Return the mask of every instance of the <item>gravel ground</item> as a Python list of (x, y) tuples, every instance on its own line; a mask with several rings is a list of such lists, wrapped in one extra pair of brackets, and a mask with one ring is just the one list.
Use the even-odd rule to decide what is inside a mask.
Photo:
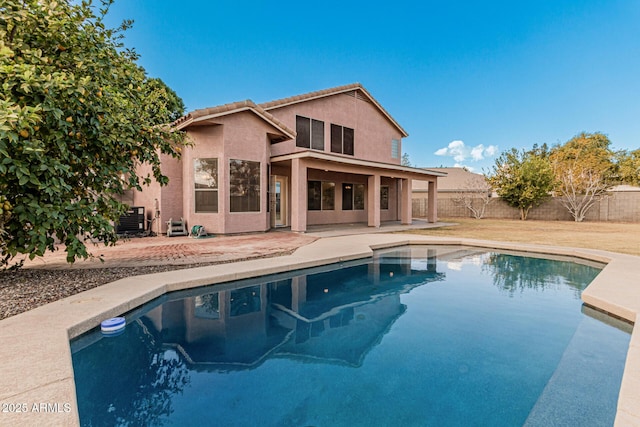
[[(15, 270), (0, 271), (0, 320), (4, 319), (66, 297), (127, 277), (203, 266), (238, 261), (217, 262), (183, 265), (170, 265), (135, 267), (116, 267), (81, 269), (63, 269), (51, 270), (26, 268)], [(294, 251), (287, 251), (262, 256), (248, 257), (248, 259), (288, 255)]]

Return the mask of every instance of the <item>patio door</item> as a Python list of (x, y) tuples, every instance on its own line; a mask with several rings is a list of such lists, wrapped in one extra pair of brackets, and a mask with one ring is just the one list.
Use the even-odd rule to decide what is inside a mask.
[(287, 177), (274, 175), (273, 178), (273, 205), (272, 226), (277, 227), (284, 227), (288, 225), (287, 216), (288, 218), (287, 201), (288, 181)]

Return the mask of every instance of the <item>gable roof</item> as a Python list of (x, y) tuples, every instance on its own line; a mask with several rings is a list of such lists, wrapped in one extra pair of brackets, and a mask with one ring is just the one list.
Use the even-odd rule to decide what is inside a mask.
[(267, 111), (299, 103), (322, 98), (339, 94), (349, 94), (359, 99), (369, 102), (377, 108), (403, 136), (407, 138), (408, 134), (393, 118), (360, 83), (354, 83), (352, 84), (311, 92), (304, 94), (281, 99), (260, 104), (263, 109)]
[(201, 125), (209, 123), (216, 118), (247, 111), (251, 112), (275, 128), (284, 135), (291, 139), (295, 139), (296, 133), (261, 107), (250, 100), (246, 100), (208, 108), (195, 110), (178, 119), (170, 125), (178, 131), (193, 125)]
[[(460, 167), (446, 167), (444, 168), (424, 168), (430, 171), (438, 172), (444, 174), (445, 176), (438, 179), (438, 192), (445, 192), (476, 191), (480, 188), (487, 186), (484, 175), (472, 172)], [(418, 182), (414, 182), (412, 190), (416, 192), (424, 192), (428, 190), (426, 183)]]

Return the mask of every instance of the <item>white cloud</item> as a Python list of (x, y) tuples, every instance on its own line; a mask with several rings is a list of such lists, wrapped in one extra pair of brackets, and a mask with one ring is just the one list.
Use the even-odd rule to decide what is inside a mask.
[(433, 154), (440, 156), (452, 157), (457, 163), (460, 163), (468, 160), (475, 161), (480, 161), (488, 157), (492, 157), (496, 155), (498, 151), (498, 146), (492, 145), (486, 147), (482, 144), (472, 147), (467, 146), (462, 140), (454, 140), (449, 143), (447, 147), (440, 148)]
[(453, 167), (458, 168), (465, 168), (470, 172), (476, 172), (476, 168), (475, 168), (471, 166), (466, 165), (459, 163), (455, 163)]
[(459, 140), (451, 141), (448, 146), (440, 149), (435, 152), (435, 155), (453, 157), (455, 161), (460, 162), (464, 161), (466, 158), (468, 149), (465, 145), (463, 141)]
[(485, 149), (485, 156), (488, 157), (492, 157), (498, 154), (498, 147), (494, 145), (491, 145)]
[(446, 263), (449, 270), (460, 271), (461, 271), (463, 267), (463, 263), (460, 261), (450, 261)]
[(473, 160), (476, 161), (482, 160), (484, 158), (483, 153), (485, 149), (483, 145), (481, 144), (477, 146), (472, 148), (470, 153)]

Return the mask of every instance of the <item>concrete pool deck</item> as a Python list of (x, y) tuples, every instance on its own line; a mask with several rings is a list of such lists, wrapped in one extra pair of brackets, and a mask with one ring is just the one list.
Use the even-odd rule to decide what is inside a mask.
[[(193, 268), (122, 279), (0, 321), (0, 426), (9, 425), (14, 426), (79, 425), (69, 340), (99, 325), (101, 320), (124, 313), (167, 292), (368, 257), (372, 255), (372, 250), (411, 244), (462, 245), (495, 249), (578, 257), (608, 264), (582, 295), (584, 303), (634, 323), (640, 308), (640, 257), (594, 250), (510, 243), (458, 238), (442, 238), (403, 234), (383, 234), (377, 233), (320, 238), (297, 249), (290, 255)], [(631, 339), (618, 404), (615, 426), (640, 426), (640, 330), (634, 330)]]

